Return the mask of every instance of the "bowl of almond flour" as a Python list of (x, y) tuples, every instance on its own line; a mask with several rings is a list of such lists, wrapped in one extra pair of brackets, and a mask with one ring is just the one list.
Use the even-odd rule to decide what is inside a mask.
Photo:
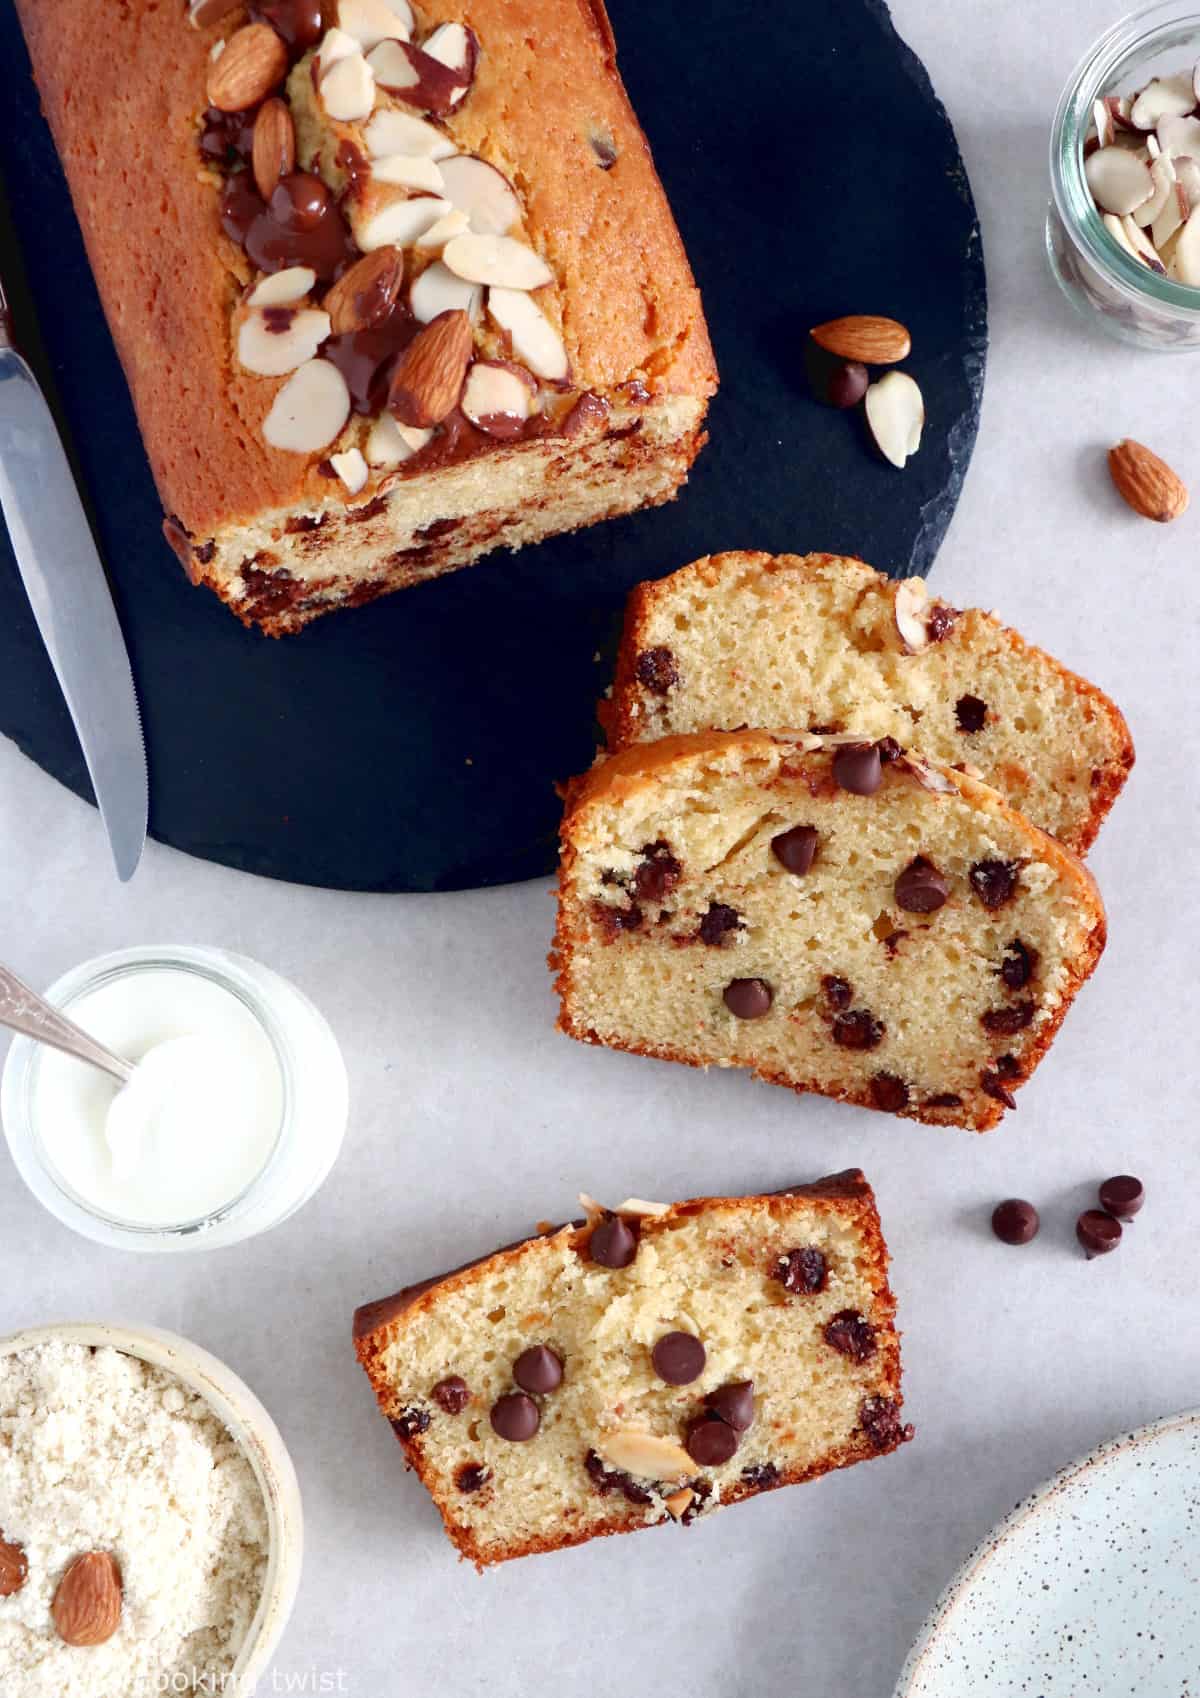
[(0, 1698), (156, 1698), (163, 1693), (248, 1698), (269, 1664), (295, 1601), (302, 1559), (302, 1515), (296, 1475), (282, 1439), (263, 1405), (227, 1367), (188, 1340), (163, 1331), (94, 1324), (65, 1324), (25, 1331), (0, 1341)]

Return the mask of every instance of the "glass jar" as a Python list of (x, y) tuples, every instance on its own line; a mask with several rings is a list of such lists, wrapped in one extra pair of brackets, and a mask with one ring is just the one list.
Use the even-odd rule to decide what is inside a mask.
[(1154, 77), (1189, 71), (1200, 57), (1200, 12), (1171, 0), (1163, 0), (1116, 23), (1089, 50), (1069, 80), (1056, 111), (1050, 149), (1052, 200), (1046, 223), (1047, 249), (1052, 272), (1072, 304), (1118, 339), (1154, 350), (1200, 349), (1200, 290), (1153, 272), (1116, 244), (1104, 226), (1084, 177), (1083, 144), (1092, 120), (1093, 101), (1105, 95), (1133, 95)]
[(267, 1044), (278, 1068), (278, 1126), (267, 1126), (265, 1159), (236, 1195), (194, 1218), (151, 1224), (120, 1218), (89, 1201), (64, 1175), (39, 1129), (38, 1088), (43, 1065), (82, 1066), (23, 1036), (13, 1039), (0, 1085), (0, 1117), (15, 1164), (28, 1187), (54, 1216), (80, 1234), (108, 1247), (147, 1252), (178, 1252), (210, 1249), (243, 1241), (284, 1221), (310, 1199), (330, 1172), (342, 1144), (348, 1116), (348, 1080), (340, 1048), (325, 1018), (299, 990), (275, 972), (245, 957), (210, 948), (132, 948), (89, 961), (60, 978), (46, 994), (47, 1000), (70, 1015), (92, 993), (118, 988), (126, 976), (164, 975), (189, 974), (234, 997)]

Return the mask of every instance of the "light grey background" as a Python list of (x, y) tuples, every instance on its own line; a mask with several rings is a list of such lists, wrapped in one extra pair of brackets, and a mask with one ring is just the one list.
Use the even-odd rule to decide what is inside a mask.
[[(1200, 1400), (1195, 1291), (1200, 1203), (1196, 973), (1199, 904), (1195, 711), (1198, 510), (1163, 530), (1131, 516), (1110, 492), (1102, 450), (1126, 433), (1156, 446), (1200, 486), (1196, 363), (1125, 351), (1084, 328), (1059, 298), (1041, 258), (1047, 124), (1062, 82), (1112, 10), (1091, 0), (897, 0), (897, 23), (926, 63), (957, 125), (981, 212), (990, 281), (992, 347), (979, 449), (936, 573), (937, 589), (959, 603), (989, 605), (1115, 694), (1132, 721), (1140, 763), (1091, 860), (1110, 910), (1110, 949), (1017, 1113), (989, 1137), (928, 1129), (753, 1084), (589, 1049), (557, 1036), (545, 957), (553, 913), (548, 882), (440, 899), (345, 896), (258, 882), (152, 846), (132, 887), (115, 887), (96, 815), (0, 743), (0, 952), (38, 984), (88, 956), (135, 942), (208, 942), (247, 952), (291, 975), (326, 1011), (344, 1044), (353, 1082), (352, 1125), (341, 1164), (320, 1196), (291, 1223), (258, 1242), (205, 1257), (147, 1260), (100, 1251), (45, 1217), (0, 1153), (0, 1330), (56, 1318), (134, 1318), (182, 1330), (229, 1361), (266, 1400), (291, 1446), (305, 1494), (309, 1541), (305, 1585), (279, 1661), (280, 1680), (338, 1674), (354, 1698), (415, 1694), (654, 1692), (661, 1698), (887, 1698), (907, 1648), (945, 1579), (992, 1523), (1041, 1478), (1103, 1437)], [(564, 1214), (580, 1186), (606, 1198), (774, 1187), (854, 1163), (874, 1180), (894, 1258), (914, 1443), (892, 1458), (758, 1501), (683, 1533), (672, 1528), (513, 1565), (482, 1578), (456, 1561), (353, 1360), (347, 1335), (353, 1306)], [(1117, 1256), (1087, 1264), (1073, 1245), (1072, 1222), (1101, 1176), (1130, 1169), (1144, 1176), (1151, 1200)], [(1042, 1207), (1043, 1235), (1024, 1251), (1001, 1247), (987, 1231), (992, 1203), (1015, 1192)], [(830, 113), (828, 123), (870, 122), (870, 114)]]

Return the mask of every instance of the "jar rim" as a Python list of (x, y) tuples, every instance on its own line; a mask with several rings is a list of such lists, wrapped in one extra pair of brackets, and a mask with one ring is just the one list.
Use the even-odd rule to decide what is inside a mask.
[(1181, 5), (1178, 0), (1158, 0), (1118, 20), (1095, 41), (1075, 67), (1063, 91), (1055, 113), (1050, 140), (1050, 176), (1054, 202), (1066, 232), (1108, 282), (1132, 301), (1146, 301), (1200, 324), (1200, 289), (1155, 273), (1115, 244), (1104, 226), (1084, 176), (1083, 140), (1090, 123), (1093, 103), (1126, 60), (1171, 46), (1182, 30), (1194, 35), (1200, 59), (1200, 13), (1193, 4)]

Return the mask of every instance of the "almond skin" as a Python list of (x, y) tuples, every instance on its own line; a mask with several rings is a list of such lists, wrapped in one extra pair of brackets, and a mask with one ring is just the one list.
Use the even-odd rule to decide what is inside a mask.
[(59, 1636), (66, 1644), (76, 1647), (97, 1646), (111, 1638), (119, 1626), (122, 1607), (122, 1582), (120, 1570), (114, 1558), (108, 1553), (90, 1552), (75, 1559), (64, 1574), (53, 1600), (51, 1611)]
[(1130, 439), (1125, 439), (1109, 451), (1108, 464), (1114, 486), (1126, 503), (1139, 515), (1160, 523), (1170, 522), (1185, 511), (1189, 503), (1189, 492), (1175, 472), (1162, 460), (1143, 445)]
[(207, 85), (208, 104), (226, 112), (244, 111), (258, 104), (283, 80), (288, 68), (287, 50), (283, 41), (270, 25), (258, 23), (247, 25), (235, 32), (218, 58), (209, 69)]
[(294, 124), (287, 103), (274, 96), (263, 104), (256, 117), (252, 145), (252, 167), (256, 186), (264, 201), (268, 201), (280, 179), (294, 172), (296, 157), (296, 141)]
[(7, 1542), (0, 1531), (0, 1598), (15, 1595), (24, 1586), (28, 1570), (27, 1562), (23, 1548), (19, 1545)]
[(395, 370), (389, 396), (389, 409), (400, 423), (416, 428), (429, 428), (442, 422), (459, 402), (473, 346), (473, 332), (470, 318), (464, 310), (444, 312), (432, 320), (405, 349)]
[(892, 318), (868, 315), (852, 315), (826, 322), (811, 330), (810, 335), (817, 345), (840, 359), (870, 365), (889, 365), (906, 358), (911, 350), (911, 337), (906, 327)]
[(378, 327), (392, 315), (403, 279), (403, 255), (399, 248), (388, 246), (376, 249), (365, 255), (346, 271), (327, 293), (322, 304), (331, 319), (333, 334), (345, 334)]

